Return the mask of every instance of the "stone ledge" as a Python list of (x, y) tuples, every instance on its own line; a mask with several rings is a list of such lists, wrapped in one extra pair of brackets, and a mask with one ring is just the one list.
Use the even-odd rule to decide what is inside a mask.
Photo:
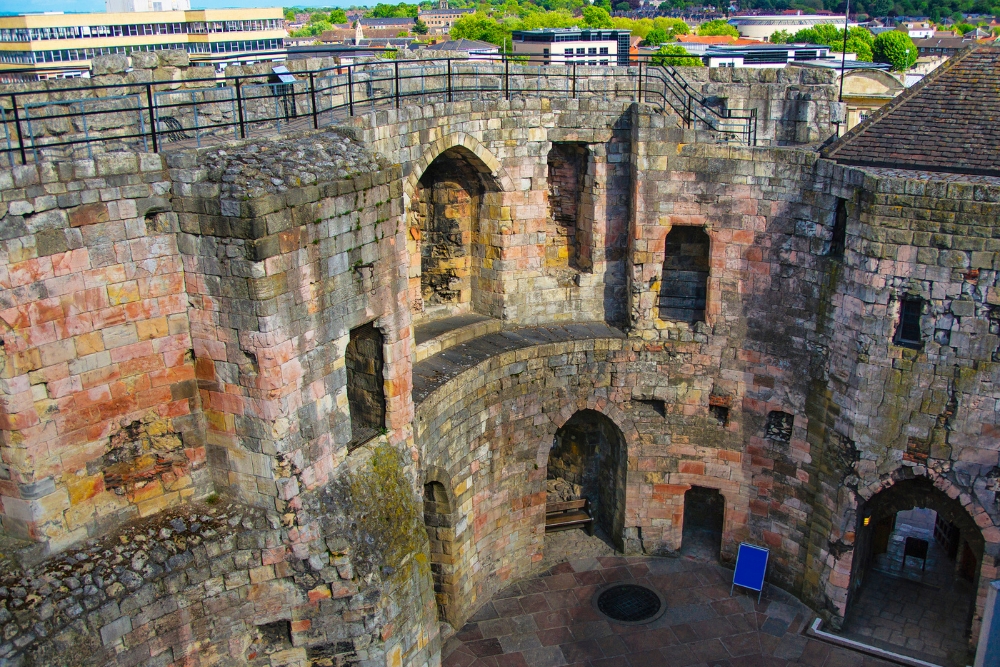
[(546, 344), (590, 339), (627, 338), (623, 332), (603, 322), (590, 322), (557, 326), (537, 326), (493, 333), (470, 340), (438, 353), (414, 364), (413, 371), (413, 402), (417, 407), (433, 392), (460, 374), (493, 357), (503, 353)]
[(501, 321), (490, 317), (476, 314), (465, 314), (422, 323), (414, 327), (414, 336), (416, 344), (414, 363), (418, 363), (436, 354), (460, 344), (482, 336), (499, 332), (502, 328)]

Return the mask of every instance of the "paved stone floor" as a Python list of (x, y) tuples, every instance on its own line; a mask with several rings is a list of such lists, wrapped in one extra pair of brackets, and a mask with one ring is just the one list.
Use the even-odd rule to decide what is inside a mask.
[[(507, 587), (481, 608), (460, 631), (446, 642), (443, 653), (443, 667), (714, 667), (889, 667), (888, 663), (805, 637), (801, 632), (812, 616), (808, 609), (789, 595), (768, 585), (761, 603), (745, 592), (729, 597), (731, 572), (711, 562), (692, 558), (620, 557), (598, 538), (589, 538), (580, 529), (546, 536), (546, 553), (563, 561), (545, 566), (538, 574)], [(651, 624), (627, 626), (609, 622), (592, 607), (591, 598), (600, 585), (620, 581), (633, 581), (655, 587), (666, 599), (667, 611)]]
[[(860, 594), (850, 609), (840, 635), (947, 667), (961, 667), (972, 664), (973, 658), (967, 644), (966, 632), (974, 596), (973, 585), (955, 575), (956, 564), (933, 539), (934, 512), (926, 509), (899, 513), (897, 525), (890, 538), (888, 553), (877, 556), (865, 577)], [(921, 561), (909, 558), (904, 568), (902, 563), (903, 543), (908, 535), (928, 540), (930, 545), (925, 569), (921, 569)]]

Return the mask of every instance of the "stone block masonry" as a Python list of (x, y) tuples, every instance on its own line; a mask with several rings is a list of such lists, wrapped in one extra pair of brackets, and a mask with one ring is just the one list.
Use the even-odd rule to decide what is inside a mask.
[[(343, 127), (150, 155), (114, 154), (0, 171), (0, 498), (4, 533), (24, 541), (1, 602), (0, 658), (31, 665), (84, 645), (83, 664), (347, 664), (435, 667), (443, 621), (458, 628), (490, 595), (543, 559), (545, 481), (554, 438), (594, 426), (609, 456), (597, 465), (599, 519), (626, 553), (669, 554), (683, 546), (686, 493), (696, 487), (723, 505), (721, 561), (731, 562), (742, 539), (772, 547), (771, 582), (795, 593), (832, 621), (843, 617), (866, 537), (860, 516), (899, 484), (923, 484), (961, 510), (980, 581), (975, 637), (985, 582), (995, 577), (1000, 548), (996, 427), (1000, 247), (993, 221), (1000, 213), (1000, 185), (992, 181), (838, 167), (807, 149), (716, 144), (655, 108), (622, 99), (518, 99), (406, 107), (349, 119)], [(414, 323), (446, 329), (455, 314), (472, 314), (485, 333), (416, 359)], [(902, 300), (920, 302), (918, 344), (896, 345)], [(375, 555), (364, 535), (408, 546), (391, 564)], [(389, 470), (377, 495), (357, 490), (372, 470)], [(554, 145), (580, 148), (551, 168)], [(576, 215), (574, 237), (552, 227)], [(813, 92), (825, 100), (833, 87), (820, 81)], [(840, 209), (844, 243), (832, 238)]]

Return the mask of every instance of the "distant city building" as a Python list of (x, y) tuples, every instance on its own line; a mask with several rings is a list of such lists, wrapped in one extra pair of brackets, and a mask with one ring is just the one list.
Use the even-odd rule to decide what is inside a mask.
[[(799, 63), (831, 60), (829, 47), (825, 45), (807, 44), (766, 44), (758, 43), (753, 46), (718, 46), (710, 48), (703, 54), (702, 59), (705, 65), (711, 67), (781, 68)], [(848, 54), (848, 58), (854, 59), (856, 54)], [(837, 58), (837, 64), (841, 59)]]
[(844, 74), (843, 101), (846, 106), (846, 122), (840, 128), (841, 135), (872, 116), (879, 109), (903, 91), (906, 87), (897, 78), (887, 72), (874, 69), (852, 69)]
[(438, 4), (437, 8), (419, 11), (418, 18), (428, 26), (429, 30), (428, 34), (437, 35), (445, 34), (449, 33), (451, 28), (458, 19), (468, 14), (474, 13), (475, 9), (448, 9), (447, 0), (441, 0)]
[(191, 9), (190, 4), (190, 0), (105, 0), (106, 13), (151, 12), (176, 11), (186, 11)]
[(141, 11), (116, 13), (32, 14), (0, 17), (0, 75), (11, 70), (31, 69), (40, 70), (39, 78), (77, 76), (89, 70), (91, 60), (98, 55), (177, 49), (185, 50), (196, 60), (222, 57), (236, 62), (258, 53), (283, 49), (286, 34), (283, 24), (283, 10), (276, 8), (173, 11), (169, 12)]
[(760, 41), (732, 37), (731, 35), (709, 36), (690, 35), (679, 35), (676, 37), (677, 43), (684, 47), (688, 54), (702, 56), (708, 49), (719, 46), (759, 45)]
[(951, 57), (963, 49), (978, 43), (987, 43), (996, 41), (996, 37), (988, 33), (981, 33), (977, 30), (973, 30), (963, 36), (939, 37), (941, 33), (937, 33), (934, 37), (923, 39), (915, 39), (914, 43), (918, 50), (919, 56), (940, 56)]
[(463, 52), (469, 54), (470, 59), (490, 59), (499, 54), (499, 47), (494, 44), (477, 40), (460, 39), (458, 40), (450, 40), (429, 45), (424, 48), (428, 51)]
[(539, 29), (527, 31), (513, 31), (512, 36), (514, 53), (532, 56), (543, 56), (545, 64), (573, 64), (597, 66), (618, 65), (627, 66), (629, 62), (630, 30), (582, 29)]
[(727, 22), (736, 27), (741, 37), (763, 41), (769, 41), (772, 34), (780, 30), (786, 31), (794, 35), (797, 31), (825, 24), (844, 25), (846, 20), (845, 15), (821, 14), (808, 15), (802, 14), (782, 14), (774, 15), (734, 16)]
[(897, 30), (907, 33), (913, 39), (923, 39), (933, 37), (936, 29), (934, 24), (926, 21), (917, 21), (915, 22), (903, 22), (897, 26)]

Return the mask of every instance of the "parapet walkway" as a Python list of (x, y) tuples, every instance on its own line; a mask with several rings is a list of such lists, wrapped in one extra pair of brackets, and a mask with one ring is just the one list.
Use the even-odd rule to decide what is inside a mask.
[[(615, 338), (622, 339), (626, 337), (623, 332), (603, 322), (587, 322), (571, 324), (528, 327), (491, 333), (452, 346), (415, 363), (413, 370), (413, 401), (417, 406), (434, 391), (463, 372), (499, 354), (544, 344), (583, 340)], [(419, 329), (417, 333), (418, 340), (425, 338)]]

